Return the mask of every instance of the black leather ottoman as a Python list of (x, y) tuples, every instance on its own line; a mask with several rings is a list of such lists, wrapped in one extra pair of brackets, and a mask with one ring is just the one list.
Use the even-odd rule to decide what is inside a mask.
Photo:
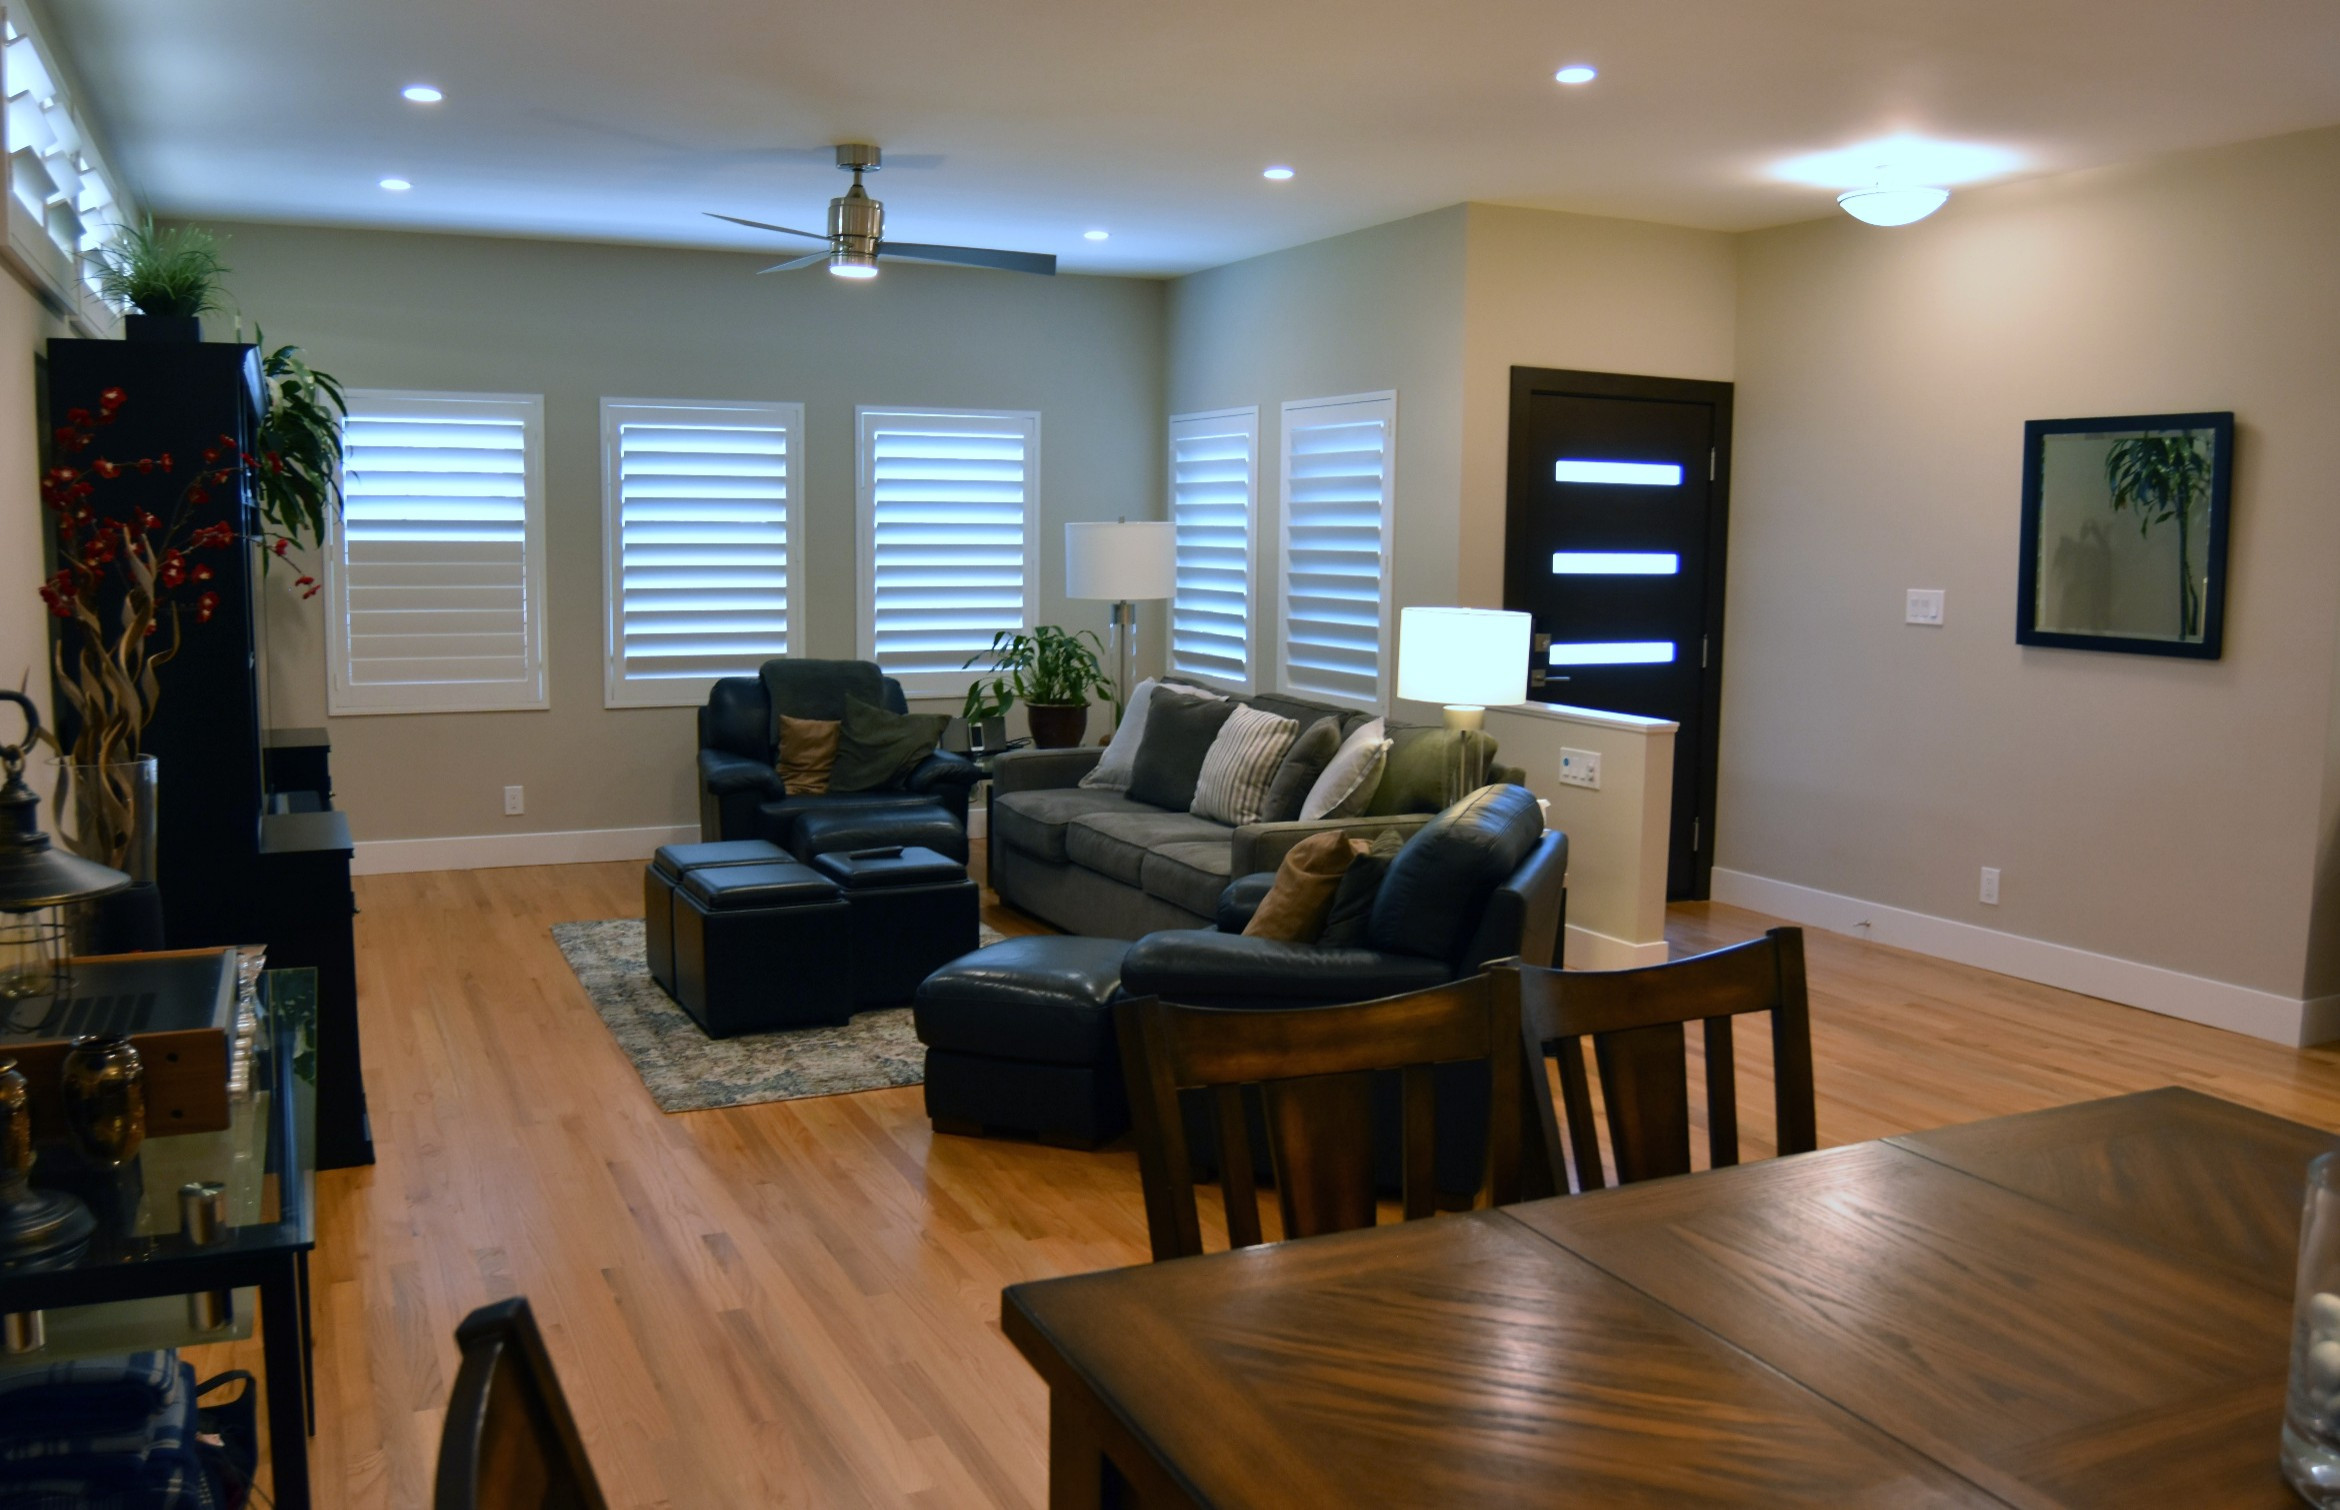
[(777, 846), (759, 839), (661, 846), (644, 873), (644, 914), (648, 970), (653, 980), (671, 996), (676, 994), (673, 959), (673, 896), (683, 874), (701, 867), (784, 862), (790, 857)]
[(812, 861), (815, 868), (838, 882), (850, 909), (853, 993), (858, 1006), (909, 1002), (932, 970), (977, 948), (979, 942), (980, 889), (967, 875), (962, 864), (930, 849), (914, 847), (825, 852)]
[(784, 862), (687, 870), (674, 895), (675, 998), (711, 1038), (849, 1021), (853, 1013), (848, 907), (834, 881), (799, 863)]
[(795, 820), (790, 843), (797, 858), (808, 864), (824, 853), (891, 846), (928, 848), (964, 866), (969, 854), (965, 830), (940, 804), (928, 800), (895, 806), (843, 806), (809, 812)]
[(1061, 936), (1013, 938), (963, 956), (932, 972), (918, 989), (914, 1014), (917, 1036), (927, 1047), (925, 1107), (937, 1131), (954, 1133), (1019, 1132), (1056, 1144), (1093, 1148), (1128, 1128), (1128, 1109), (1111, 1011), (1129, 941)]

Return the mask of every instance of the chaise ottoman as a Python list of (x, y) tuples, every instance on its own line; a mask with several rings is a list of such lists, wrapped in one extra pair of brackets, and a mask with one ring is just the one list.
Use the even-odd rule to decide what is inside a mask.
[(675, 890), (686, 872), (703, 867), (785, 862), (790, 856), (777, 846), (759, 839), (659, 846), (645, 872), (644, 907), (647, 965), (652, 979), (671, 996), (676, 994), (673, 959), (673, 915)]
[(931, 971), (976, 949), (980, 941), (980, 890), (961, 864), (933, 850), (913, 845), (820, 853), (812, 865), (837, 883), (849, 908), (854, 1000), (862, 1007), (909, 1002)]
[(791, 862), (697, 868), (684, 873), (674, 895), (674, 960), (677, 1002), (712, 1038), (741, 1034), (849, 1021), (854, 1011), (848, 907), (834, 881), (807, 866)]
[(1127, 940), (1056, 936), (1013, 938), (958, 958), (930, 974), (917, 990), (914, 1019), (917, 1036), (928, 1048), (924, 1100), (937, 1132), (969, 1134), (1004, 1131), (1034, 1135), (1044, 1142), (1090, 1149), (1128, 1127), (1128, 1108), (1112, 1015)]

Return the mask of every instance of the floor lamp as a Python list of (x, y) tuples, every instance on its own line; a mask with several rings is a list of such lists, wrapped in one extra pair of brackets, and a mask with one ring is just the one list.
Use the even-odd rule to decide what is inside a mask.
[(1532, 617), (1528, 613), (1449, 607), (1405, 607), (1400, 614), (1398, 698), (1444, 705), (1444, 726), (1457, 732), (1455, 764), (1448, 771), (1447, 799), (1449, 806), (1486, 782), (1484, 742), (1466, 736), (1482, 728), (1486, 707), (1519, 702), (1525, 698)]
[(1066, 596), (1078, 600), (1110, 602), (1112, 651), (1114, 660), (1116, 724), (1124, 711), (1136, 666), (1136, 602), (1166, 599), (1173, 595), (1175, 579), (1175, 529), (1168, 521), (1068, 523), (1066, 527)]

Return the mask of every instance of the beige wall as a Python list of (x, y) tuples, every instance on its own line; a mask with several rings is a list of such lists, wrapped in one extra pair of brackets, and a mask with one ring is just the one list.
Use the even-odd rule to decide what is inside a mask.
[[(895, 265), (873, 284), (850, 285), (812, 270), (757, 279), (751, 256), (504, 239), (227, 224), (230, 291), (273, 341), (297, 341), (317, 364), (356, 387), (538, 393), (546, 397), (549, 711), (347, 717), (330, 720), (337, 787), (360, 840), (643, 827), (696, 821), (692, 710), (603, 708), (602, 536), (598, 401), (603, 397), (800, 400), (807, 410), (806, 521), (801, 586), (807, 654), (844, 658), (855, 654), (855, 404), (1033, 409), (1042, 412), (1042, 620), (1103, 630), (1105, 606), (1062, 599), (1062, 524), (1068, 520), (1160, 516), (1162, 285), (1149, 281), (1076, 277), (1045, 279), (925, 266)], [(271, 721), (282, 726), (326, 723), (318, 599), (301, 606), (278, 583), (270, 610)], [(506, 818), (500, 796), (508, 783), (526, 787), (527, 814)]]
[[(1838, 217), (1740, 237), (1737, 419), (1718, 850), (1723, 867), (2285, 996), (2340, 990), (2328, 950), (2308, 978), (2312, 891), (2335, 824), (2335, 609), (2340, 606), (2340, 429), (2332, 421), (2340, 389), (2340, 132), (2324, 131), (2140, 165), (1959, 194), (1931, 221), (1885, 232)], [(2022, 423), (2029, 418), (2233, 409), (2239, 425), (2225, 657), (2208, 663), (2018, 647), (2013, 638)], [(1946, 627), (1905, 627), (1903, 590), (1945, 588)], [(1978, 904), (1978, 868), (2003, 869), (2002, 905)]]
[[(0, 686), (27, 691), (48, 719), (51, 701), (48, 661), (49, 617), (35, 591), (44, 572), (46, 529), (38, 492), (39, 468), (35, 359), (49, 336), (65, 332), (17, 279), (0, 273), (0, 563), (6, 563), (6, 582), (0, 586)], [(15, 742), (21, 733), (15, 708), (0, 709), (0, 742)], [(44, 754), (27, 761), (27, 777), (46, 792), (50, 759)]]

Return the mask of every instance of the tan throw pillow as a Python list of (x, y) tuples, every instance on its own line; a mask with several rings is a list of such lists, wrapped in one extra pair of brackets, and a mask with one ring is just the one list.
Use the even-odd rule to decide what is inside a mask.
[(1358, 855), (1347, 834), (1329, 830), (1303, 839), (1285, 855), (1271, 888), (1242, 932), (1245, 936), (1313, 943), (1320, 931), (1344, 875)]
[(826, 794), (838, 750), (841, 722), (800, 719), (781, 716), (781, 750), (777, 769), (790, 796)]

